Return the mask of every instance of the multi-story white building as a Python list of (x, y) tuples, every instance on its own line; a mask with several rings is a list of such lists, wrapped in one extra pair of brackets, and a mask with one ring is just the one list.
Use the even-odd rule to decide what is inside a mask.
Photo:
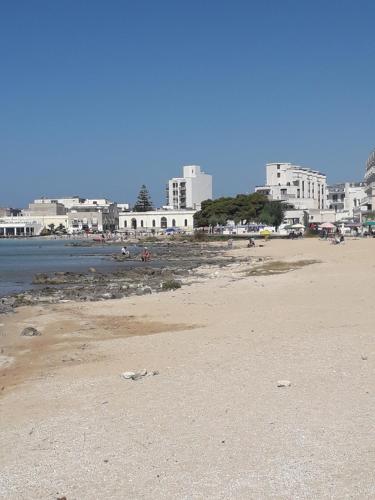
[(200, 210), (202, 202), (208, 199), (212, 199), (212, 176), (201, 171), (201, 166), (191, 165), (183, 167), (183, 177), (174, 178), (169, 181), (167, 187), (167, 205), (176, 209), (191, 209)]
[(273, 200), (279, 200), (299, 210), (322, 209), (326, 209), (326, 198), (327, 192), (326, 175), (312, 169), (299, 166), (289, 163), (268, 163), (266, 166), (266, 185), (256, 187), (256, 191), (264, 194), (268, 196)]
[(119, 213), (118, 212), (117, 204), (105, 199), (87, 199), (82, 203), (72, 206), (68, 213), (69, 217), (69, 225), (74, 231), (81, 230), (105, 231), (109, 230), (112, 231), (117, 229), (119, 221), (118, 218)]
[(366, 163), (366, 170), (364, 179), (366, 187), (365, 186), (366, 194), (366, 198), (362, 201), (362, 206), (369, 211), (375, 211), (375, 149), (370, 155)]
[(358, 209), (366, 197), (366, 185), (362, 182), (348, 182), (331, 185), (329, 185), (327, 189), (327, 202), (328, 208), (338, 213), (343, 213), (345, 217), (353, 217), (354, 212)]

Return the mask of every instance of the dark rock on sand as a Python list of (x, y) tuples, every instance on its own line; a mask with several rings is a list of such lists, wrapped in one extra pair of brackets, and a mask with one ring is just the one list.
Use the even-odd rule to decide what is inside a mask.
[(21, 336), (26, 336), (31, 337), (36, 336), (40, 336), (41, 334), (36, 328), (32, 327), (27, 327), (23, 329), (21, 333)]

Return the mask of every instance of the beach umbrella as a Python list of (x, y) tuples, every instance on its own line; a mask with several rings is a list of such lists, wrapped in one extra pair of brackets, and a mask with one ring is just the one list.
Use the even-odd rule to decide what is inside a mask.
[(294, 229), (305, 229), (305, 226), (301, 224), (298, 223), (291, 226)]
[(271, 231), (267, 229), (262, 229), (264, 230), (261, 230), (259, 234), (263, 236), (269, 236), (271, 233)]
[(319, 229), (335, 229), (335, 225), (329, 222), (326, 222), (322, 224), (319, 227)]
[(369, 221), (371, 220), (367, 221), (362, 225), (369, 226), (375, 226), (375, 221)]

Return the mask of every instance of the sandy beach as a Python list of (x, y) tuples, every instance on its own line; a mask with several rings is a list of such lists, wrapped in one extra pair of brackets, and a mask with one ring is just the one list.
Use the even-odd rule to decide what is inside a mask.
[[(199, 279), (175, 291), (101, 302), (82, 303), (70, 302), (45, 306), (21, 307), (13, 314), (0, 316), (0, 497), (6, 499), (254, 499), (375, 499), (375, 336), (374, 291), (375, 241), (371, 239), (350, 239), (338, 247), (317, 239), (274, 240), (250, 250), (242, 242), (226, 252), (236, 258), (228, 267), (202, 267)], [(120, 373), (143, 370), (158, 371), (158, 375), (125, 381)], [(21, 337), (20, 332), (29, 325), (37, 328), (43, 335), (36, 337)], [(259, 269), (254, 273), (254, 264), (241, 260), (248, 256), (273, 259), (259, 262)], [(278, 387), (279, 380), (290, 381), (290, 386)]]

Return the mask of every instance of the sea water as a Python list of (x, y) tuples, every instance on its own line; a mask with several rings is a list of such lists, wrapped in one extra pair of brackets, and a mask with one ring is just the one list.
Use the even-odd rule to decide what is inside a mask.
[[(37, 273), (45, 273), (61, 271), (81, 272), (93, 267), (103, 271), (110, 271), (120, 266), (110, 258), (110, 254), (120, 252), (121, 246), (117, 245), (112, 246), (98, 243), (91, 246), (74, 246), (74, 240), (58, 239), (25, 238), (23, 239), (0, 239), (0, 297), (12, 293), (30, 289), (33, 276)], [(133, 264), (129, 263), (120, 263), (122, 267)]]

